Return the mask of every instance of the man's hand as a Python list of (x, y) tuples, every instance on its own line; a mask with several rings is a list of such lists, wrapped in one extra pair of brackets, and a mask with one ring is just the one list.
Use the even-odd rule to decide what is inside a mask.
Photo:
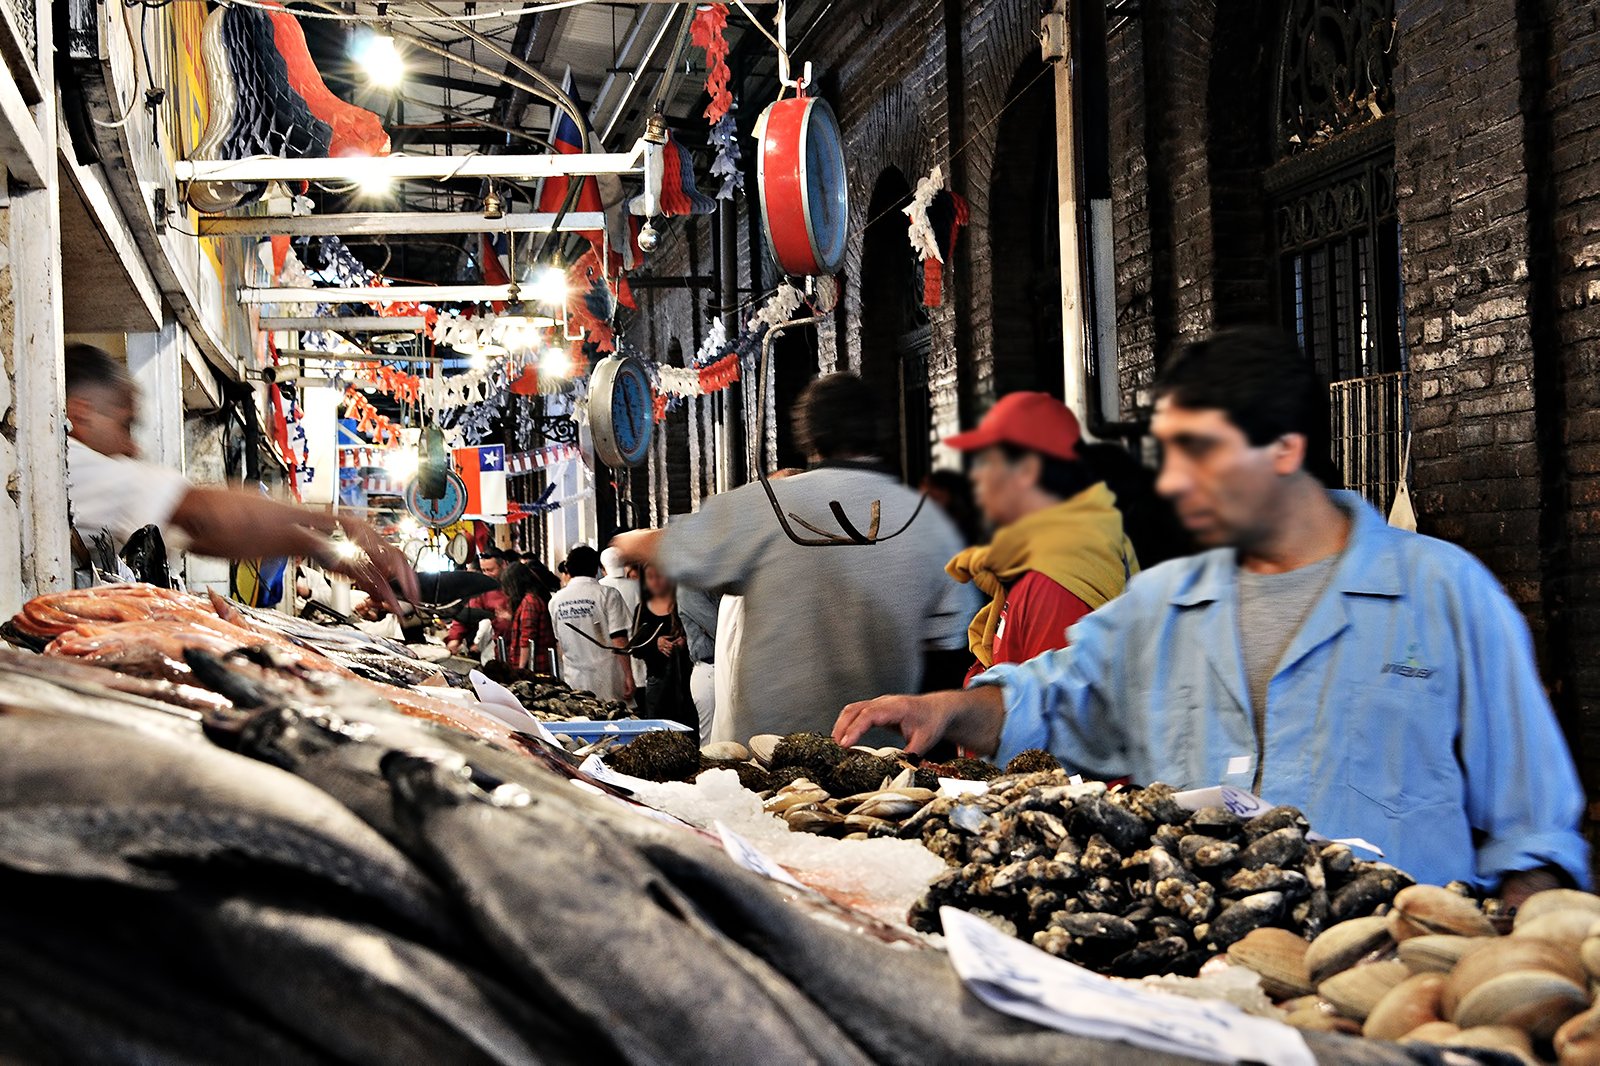
[(638, 565), (655, 564), (657, 557), (663, 530), (643, 530), (618, 534), (611, 541), (609, 546), (618, 550), (626, 561)]
[[(349, 540), (362, 550), (347, 566), (340, 565), (340, 571), (347, 574), (358, 586), (379, 599), (397, 616), (401, 614), (399, 599), (415, 602), (421, 598), (417, 575), (401, 551), (386, 540), (367, 522), (354, 519), (341, 519), (340, 524)], [(398, 587), (399, 597), (391, 583)]]
[(1519, 908), (1529, 897), (1538, 892), (1562, 887), (1564, 881), (1550, 868), (1541, 868), (1536, 870), (1515, 872), (1507, 875), (1502, 882), (1499, 894), (1508, 908)]
[(832, 731), (835, 741), (846, 747), (856, 744), (872, 727), (896, 728), (907, 739), (906, 751), (922, 754), (943, 738), (981, 754), (991, 754), (997, 750), (1005, 715), (1003, 690), (993, 685), (963, 691), (950, 691), (917, 696), (887, 696), (846, 706)]

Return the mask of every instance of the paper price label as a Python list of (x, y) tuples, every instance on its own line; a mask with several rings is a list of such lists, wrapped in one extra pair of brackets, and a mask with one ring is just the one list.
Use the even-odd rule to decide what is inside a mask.
[(774, 881), (797, 888), (806, 887), (785, 869), (758, 849), (750, 842), (717, 820), (714, 825), (728, 855), (740, 866)]
[(1282, 1023), (1248, 1015), (1231, 1004), (1183, 998), (1124, 981), (1104, 977), (1024, 943), (966, 912), (947, 907), (940, 910), (951, 965), (974, 995), (993, 1009), (1060, 1031), (1092, 1039), (1119, 1041), (1139, 1047), (1219, 1062), (1251, 1061), (1284, 1066), (1313, 1066), (1316, 1060), (1299, 1032)]
[[(1273, 804), (1241, 788), (1225, 784), (1216, 787), (1190, 790), (1174, 794), (1173, 798), (1181, 807), (1192, 811), (1211, 806), (1224, 807), (1242, 819), (1248, 820), (1273, 808)], [(1361, 838), (1330, 838), (1313, 831), (1306, 834), (1307, 840), (1317, 843), (1341, 843), (1364, 850), (1380, 857), (1384, 854), (1377, 846)]]

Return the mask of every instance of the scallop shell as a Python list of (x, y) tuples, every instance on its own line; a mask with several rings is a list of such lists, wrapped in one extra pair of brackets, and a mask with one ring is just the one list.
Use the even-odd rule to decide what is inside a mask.
[(1412, 1041), (1438, 1045), (1449, 1045), (1455, 1043), (1461, 1031), (1454, 1023), (1443, 1021), (1426, 1022), (1400, 1037), (1404, 1041)]
[(1447, 889), (1431, 885), (1414, 885), (1404, 889), (1395, 896), (1389, 918), (1389, 931), (1396, 941), (1403, 941), (1412, 937), (1430, 934), (1451, 934), (1470, 937), (1494, 936), (1496, 929), (1476, 903)]
[(701, 752), (704, 757), (717, 761), (745, 761), (751, 759), (751, 753), (746, 746), (735, 741), (723, 741), (702, 746)]
[(1451, 1019), (1466, 1029), (1490, 1025), (1509, 1025), (1527, 1032), (1536, 1040), (1549, 1039), (1564, 1022), (1586, 1010), (1589, 1004), (1586, 988), (1561, 975), (1541, 970), (1520, 970), (1499, 974), (1484, 981), (1463, 995)]
[(1344, 1016), (1363, 1023), (1377, 1004), (1394, 988), (1411, 976), (1405, 965), (1396, 959), (1354, 967), (1335, 974), (1317, 986), (1318, 994)]
[(1391, 989), (1370, 1011), (1363, 1027), (1363, 1035), (1372, 1039), (1397, 1040), (1424, 1024), (1443, 1020), (1440, 1015), (1440, 999), (1445, 980), (1443, 974), (1423, 973), (1410, 976)]
[(1384, 918), (1380, 917), (1365, 917), (1351, 920), (1334, 925), (1313, 940), (1307, 952), (1306, 961), (1310, 977), (1314, 984), (1319, 984), (1334, 975), (1353, 966), (1365, 956), (1393, 945)]
[(1268, 927), (1253, 930), (1227, 949), (1228, 959), (1255, 972), (1261, 979), (1263, 989), (1275, 999), (1288, 999), (1309, 994), (1313, 987), (1305, 961), (1309, 945), (1304, 939), (1287, 930)]

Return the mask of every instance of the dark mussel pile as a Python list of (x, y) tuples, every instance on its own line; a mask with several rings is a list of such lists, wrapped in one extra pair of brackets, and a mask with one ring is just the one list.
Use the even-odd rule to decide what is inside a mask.
[(1073, 785), (1061, 770), (997, 778), (985, 796), (940, 797), (902, 825), (899, 835), (919, 839), (952, 867), (911, 910), (910, 925), (924, 932), (940, 932), (939, 907), (952, 906), (978, 914), (1042, 949), (1101, 972), (1130, 977), (1170, 973), (1193, 975), (1205, 961), (1257, 928), (1278, 926), (1309, 938), (1330, 925), (1377, 912), (1413, 881), (1391, 865), (1359, 860), (1347, 845), (1309, 840), (1307, 819), (1293, 807), (1275, 807), (1248, 821), (1221, 807), (1186, 810), (1163, 783), (1126, 791), (1108, 791), (1101, 785)]

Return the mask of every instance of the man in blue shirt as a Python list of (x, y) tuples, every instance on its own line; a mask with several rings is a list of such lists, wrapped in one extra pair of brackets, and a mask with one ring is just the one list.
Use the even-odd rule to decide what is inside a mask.
[(1577, 830), (1584, 794), (1538, 676), (1526, 623), (1491, 574), (1468, 553), (1444, 542), (1391, 528), (1357, 495), (1325, 489), (1329, 453), (1325, 390), (1293, 342), (1271, 331), (1239, 328), (1191, 346), (1161, 372), (1151, 430), (1165, 451), (1158, 486), (1207, 553), (1161, 565), (1134, 579), (1125, 593), (1073, 627), (1070, 647), (982, 673), (966, 691), (880, 698), (844, 708), (834, 737), (849, 746), (874, 725), (899, 728), (915, 752), (945, 738), (1004, 762), (1021, 750), (1043, 746), (1084, 776), (1193, 788), (1229, 782), (1303, 809), (1319, 832), (1373, 841), (1391, 862), (1425, 883), (1464, 880), (1499, 892), (1513, 905), (1541, 888), (1588, 882), (1587, 846)]

